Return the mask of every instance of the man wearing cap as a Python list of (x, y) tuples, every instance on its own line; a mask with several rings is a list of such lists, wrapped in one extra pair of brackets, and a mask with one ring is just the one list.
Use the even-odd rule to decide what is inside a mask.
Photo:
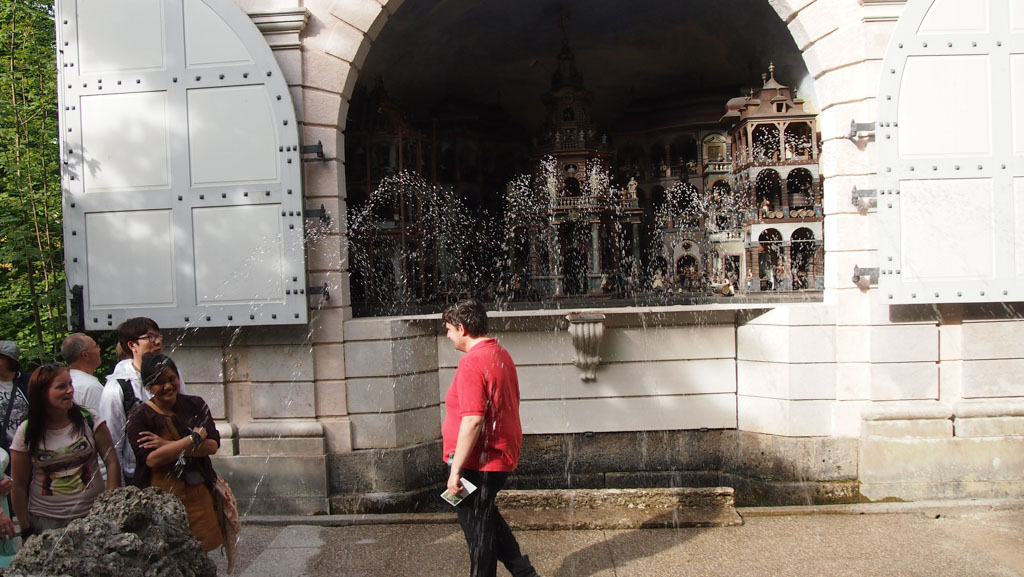
[(74, 391), (73, 395), (75, 403), (90, 409), (94, 414), (99, 415), (99, 406), (104, 387), (94, 375), (95, 370), (99, 367), (102, 361), (100, 348), (92, 338), (82, 333), (73, 333), (65, 338), (62, 343), (61, 352), (62, 357), (69, 367)]
[(0, 443), (5, 450), (9, 448), (15, 432), (28, 413), (28, 403), (26, 395), (28, 381), (31, 374), (20, 372), (20, 349), (13, 341), (0, 341), (0, 424), (0, 428), (4, 433), (0, 439)]
[[(120, 324), (117, 329), (119, 343), (125, 351), (130, 351), (131, 357), (120, 362), (116, 365), (113, 373), (108, 377), (100, 399), (99, 410), (102, 419), (106, 422), (122, 468), (122, 478), (125, 485), (131, 485), (136, 463), (134, 452), (124, 437), (128, 414), (134, 406), (152, 398), (152, 394), (142, 384), (140, 371), (143, 356), (147, 354), (159, 354), (163, 352), (163, 336), (156, 322), (146, 317), (136, 317), (127, 320)], [(179, 388), (179, 393), (184, 395), (186, 389), (182, 378)]]

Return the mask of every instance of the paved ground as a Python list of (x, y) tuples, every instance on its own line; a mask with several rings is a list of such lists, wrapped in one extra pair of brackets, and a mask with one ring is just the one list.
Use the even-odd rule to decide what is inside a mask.
[[(744, 518), (743, 526), (718, 528), (579, 531), (517, 531), (521, 546), (544, 577), (779, 576), (1024, 576), (1024, 502), (974, 502), (738, 510)], [(313, 576), (388, 577), (457, 577), (469, 574), (465, 541), (457, 525), (437, 516), (411, 517), (428, 523), (410, 523), (408, 518), (313, 517), (305, 519), (306, 523), (392, 523), (327, 526), (305, 525), (300, 517), (277, 521), (282, 525), (261, 525), (273, 520), (255, 518), (242, 529), (239, 564), (234, 574), (249, 577)], [(222, 574), (227, 574), (220, 553), (212, 554)]]

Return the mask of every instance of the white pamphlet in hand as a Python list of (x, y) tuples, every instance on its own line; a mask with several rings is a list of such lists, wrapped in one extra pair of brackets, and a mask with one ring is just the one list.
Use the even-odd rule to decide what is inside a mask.
[(464, 499), (477, 489), (477, 487), (464, 478), (460, 478), (460, 482), (462, 485), (461, 491), (457, 494), (452, 494), (447, 488), (441, 495), (442, 498), (454, 506), (459, 504)]

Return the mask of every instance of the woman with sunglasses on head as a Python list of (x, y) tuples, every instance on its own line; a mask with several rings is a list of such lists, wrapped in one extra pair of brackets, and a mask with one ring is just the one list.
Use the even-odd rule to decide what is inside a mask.
[(213, 492), (217, 477), (209, 456), (218, 452), (220, 437), (207, 404), (200, 397), (180, 394), (180, 375), (173, 360), (164, 354), (147, 354), (142, 359), (140, 371), (143, 385), (152, 397), (132, 410), (128, 418), (126, 434), (136, 457), (136, 466), (133, 483), (142, 488), (150, 486), (158, 487), (178, 497), (185, 506), (192, 534), (202, 544), (204, 551), (208, 552), (222, 545), (223, 537), (214, 502)]
[(62, 528), (75, 519), (86, 516), (95, 499), (104, 491), (104, 480), (97, 467), (97, 452), (107, 472), (106, 488), (113, 489), (120, 486), (120, 468), (106, 424), (100, 417), (75, 403), (69, 368), (59, 364), (50, 364), (38, 368), (33, 372), (28, 385), (29, 416), (18, 428), (11, 446), (11, 467), (13, 480), (12, 503), (24, 537), (50, 529)]

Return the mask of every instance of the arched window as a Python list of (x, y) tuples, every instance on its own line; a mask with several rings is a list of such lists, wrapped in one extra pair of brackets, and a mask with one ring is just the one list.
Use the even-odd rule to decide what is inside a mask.
[(680, 174), (696, 174), (696, 164), (698, 157), (698, 145), (696, 139), (691, 135), (685, 135), (676, 139), (673, 143), (673, 152), (672, 167), (680, 166)]
[(812, 208), (813, 204), (813, 175), (807, 168), (796, 168), (789, 172), (787, 176), (787, 191), (789, 195), (789, 208), (794, 209)]
[(798, 228), (791, 236), (791, 270), (793, 290), (815, 289), (814, 278), (818, 273), (815, 259), (817, 248), (813, 232), (807, 228)]
[(764, 169), (758, 173), (755, 184), (756, 202), (759, 218), (769, 218), (775, 216), (772, 214), (764, 214), (766, 209), (770, 213), (777, 211), (781, 211), (782, 202), (781, 193), (781, 179), (777, 171), (773, 169)]
[(683, 290), (692, 291), (699, 290), (701, 273), (699, 262), (695, 256), (691, 254), (685, 254), (676, 260), (676, 273), (677, 283)]
[(574, 177), (567, 177), (564, 182), (565, 189), (564, 196), (569, 197), (577, 197), (581, 195), (581, 186), (579, 180)]
[(663, 167), (667, 167), (665, 156), (665, 146), (659, 143), (651, 145), (649, 152), (649, 157), (650, 167), (649, 172), (651, 177), (654, 178), (664, 176), (664, 172)]
[(812, 149), (814, 142), (812, 135), (812, 126), (803, 122), (797, 122), (787, 126), (784, 134), (785, 140), (786, 152), (785, 156), (787, 160), (797, 159), (808, 160), (812, 159)]
[(752, 158), (753, 162), (767, 163), (769, 162), (773, 163), (779, 161), (779, 129), (775, 125), (769, 124), (756, 125), (752, 133)]
[(741, 216), (737, 210), (738, 206), (737, 199), (732, 198), (732, 188), (727, 179), (720, 179), (715, 181), (711, 188), (711, 204), (714, 208), (714, 223), (718, 230), (723, 230), (735, 227), (738, 223)]
[(705, 162), (723, 162), (726, 160), (727, 148), (727, 140), (723, 135), (715, 134), (704, 139), (704, 152)]
[(758, 277), (760, 281), (760, 291), (774, 291), (781, 290), (783, 277), (785, 272), (782, 261), (782, 235), (778, 230), (771, 228), (765, 230), (759, 235), (758, 248)]

